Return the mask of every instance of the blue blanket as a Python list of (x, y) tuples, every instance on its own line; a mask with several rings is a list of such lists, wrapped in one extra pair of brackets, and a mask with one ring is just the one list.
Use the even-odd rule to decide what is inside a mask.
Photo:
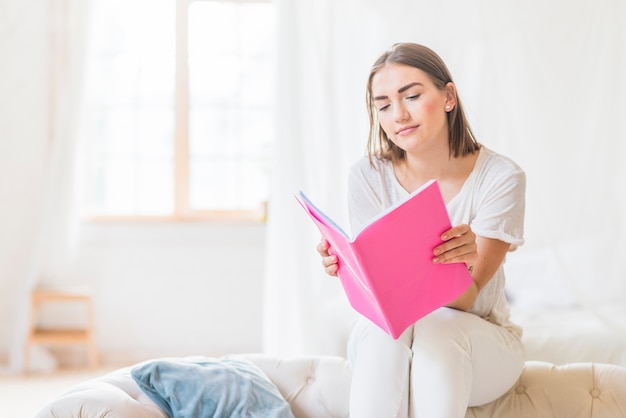
[(294, 418), (289, 406), (276, 387), (258, 367), (248, 360), (232, 358), (204, 359), (194, 360), (170, 359), (149, 361), (136, 367), (130, 372), (133, 378), (144, 392), (172, 418), (246, 417), (281, 418)]

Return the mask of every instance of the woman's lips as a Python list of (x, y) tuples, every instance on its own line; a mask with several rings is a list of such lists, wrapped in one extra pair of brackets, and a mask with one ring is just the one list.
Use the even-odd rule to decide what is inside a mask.
[(419, 127), (419, 125), (415, 125), (413, 126), (409, 126), (401, 128), (395, 133), (398, 135), (406, 135), (411, 133)]

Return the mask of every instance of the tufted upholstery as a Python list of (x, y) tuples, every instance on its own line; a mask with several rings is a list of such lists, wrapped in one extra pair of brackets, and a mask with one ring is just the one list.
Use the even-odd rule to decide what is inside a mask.
[(466, 416), (475, 418), (484, 417), (583, 418), (589, 417), (600, 418), (611, 418), (626, 417), (626, 368), (614, 365), (594, 363), (575, 363), (559, 366), (544, 362), (527, 362), (521, 377), (507, 393), (497, 400), (489, 404), (469, 410)]
[[(614, 365), (594, 363), (580, 363), (558, 366), (543, 362), (527, 362), (522, 375), (514, 387), (499, 399), (489, 404), (469, 409), (465, 418), (501, 417), (514, 418), (552, 418), (556, 417), (579, 418), (609, 418), (626, 417), (626, 368)], [(303, 418), (348, 417), (348, 398), (351, 372), (347, 361), (341, 357), (321, 356), (282, 358), (259, 354), (241, 355), (251, 360), (260, 367), (279, 388), (289, 402), (296, 417)], [(80, 418), (167, 418), (164, 414), (137, 386), (130, 375), (131, 367), (127, 367), (77, 385), (41, 409), (35, 418), (51, 418), (55, 417)]]

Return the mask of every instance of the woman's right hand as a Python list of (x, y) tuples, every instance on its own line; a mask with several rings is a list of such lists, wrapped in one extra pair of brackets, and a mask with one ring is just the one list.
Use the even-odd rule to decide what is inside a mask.
[(329, 253), (330, 245), (327, 240), (322, 238), (320, 242), (317, 246), (317, 250), (322, 258), (322, 264), (324, 268), (326, 273), (331, 276), (337, 276), (338, 264), (338, 260), (337, 256)]

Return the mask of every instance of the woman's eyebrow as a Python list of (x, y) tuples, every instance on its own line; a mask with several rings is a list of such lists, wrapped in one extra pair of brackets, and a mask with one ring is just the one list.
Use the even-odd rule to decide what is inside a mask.
[[(418, 82), (414, 82), (406, 85), (397, 90), (398, 93), (402, 93), (412, 87), (417, 86), (415, 85), (423, 86), (423, 84)], [(379, 100), (383, 100), (388, 99), (388, 96), (383, 96), (385, 95), (381, 96), (378, 96), (374, 97), (373, 101)]]
[(418, 85), (423, 86), (423, 84), (418, 82), (414, 82), (400, 88), (399, 90), (398, 88), (398, 93), (401, 93), (405, 91), (414, 86)]

